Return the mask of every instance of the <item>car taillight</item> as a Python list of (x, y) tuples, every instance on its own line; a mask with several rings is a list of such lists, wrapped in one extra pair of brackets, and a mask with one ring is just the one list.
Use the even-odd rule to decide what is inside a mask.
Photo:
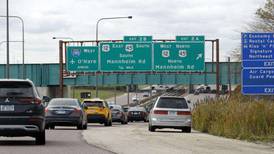
[(158, 110), (154, 110), (154, 114), (166, 114), (164, 115), (168, 114), (168, 111)]
[(41, 104), (42, 103), (41, 99), (35, 98), (33, 101), (34, 104)]
[(41, 104), (42, 103), (41, 99), (37, 98), (23, 98), (19, 100), (21, 103), (28, 103), (37, 104)]
[(45, 108), (45, 112), (48, 112), (48, 108)]
[(191, 112), (189, 111), (179, 111), (178, 110), (177, 115), (191, 115)]
[(82, 110), (79, 108), (75, 108), (74, 111), (76, 112), (80, 112)]

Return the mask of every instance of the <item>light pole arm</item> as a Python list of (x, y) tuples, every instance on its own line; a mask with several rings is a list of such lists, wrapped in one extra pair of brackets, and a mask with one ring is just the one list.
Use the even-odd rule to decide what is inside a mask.
[(98, 26), (100, 21), (105, 20), (119, 19), (132, 19), (132, 16), (128, 16), (126, 17), (111, 17), (101, 18), (97, 21), (96, 26), (96, 43), (98, 46)]
[[(25, 65), (24, 67), (25, 63), (25, 46), (24, 45), (25, 39), (24, 30), (25, 32), (24, 27), (24, 22), (23, 18), (22, 18), (19, 16), (9, 16), (9, 17), (19, 19), (21, 21), (22, 27), (22, 65), (23, 63), (22, 68), (23, 66), (22, 73), (23, 71), (22, 77), (25, 78)], [(1, 17), (6, 17), (8, 16), (0, 16)]]

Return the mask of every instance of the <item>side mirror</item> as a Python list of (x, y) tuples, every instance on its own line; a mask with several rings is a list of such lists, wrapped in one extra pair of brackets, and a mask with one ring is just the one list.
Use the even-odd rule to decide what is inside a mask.
[(191, 104), (191, 101), (189, 100), (186, 102), (189, 104)]
[(110, 109), (113, 109), (113, 106), (110, 106)]

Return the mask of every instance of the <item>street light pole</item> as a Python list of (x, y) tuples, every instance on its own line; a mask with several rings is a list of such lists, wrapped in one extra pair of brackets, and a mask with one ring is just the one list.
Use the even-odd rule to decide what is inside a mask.
[[(96, 44), (98, 47), (99, 43), (98, 36), (98, 32), (99, 28), (98, 28), (100, 21), (105, 20), (121, 19), (132, 19), (132, 16), (125, 16), (123, 17), (113, 17), (101, 18), (97, 21), (96, 26)], [(97, 71), (95, 75), (96, 77), (96, 97), (98, 97), (98, 73)]]
[(59, 88), (60, 94), (59, 94), (62, 99), (64, 96), (64, 91), (63, 84), (64, 86), (63, 73), (63, 50), (65, 47), (66, 49), (66, 44), (65, 42), (65, 46), (63, 49), (63, 43), (64, 43), (63, 39), (70, 39), (72, 41), (74, 40), (70, 37), (52, 37), (52, 39), (58, 39), (59, 41), (59, 73), (60, 71), (59, 78)]
[[(22, 42), (22, 73), (23, 71), (22, 76), (23, 80), (25, 77), (25, 49), (24, 45), (25, 41), (24, 32), (24, 20), (19, 16), (8, 16), (11, 18), (15, 18), (20, 20), (22, 25), (22, 41), (19, 42)], [(6, 16), (0, 16), (1, 17), (8, 17)], [(7, 43), (8, 45), (8, 42)]]
[(7, 37), (6, 35), (7, 39), (7, 45), (6, 43), (7, 47), (7, 51), (6, 49), (7, 54), (7, 58), (6, 71), (6, 78), (9, 79), (10, 70), (9, 69), (9, 1), (7, 0), (6, 3), (7, 8), (6, 9), (7, 12), (6, 17), (6, 22), (7, 28), (6, 33), (7, 31)]

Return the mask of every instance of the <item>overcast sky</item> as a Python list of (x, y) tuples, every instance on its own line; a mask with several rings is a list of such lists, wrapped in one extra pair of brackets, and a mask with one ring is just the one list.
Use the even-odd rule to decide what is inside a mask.
[[(25, 22), (25, 50), (27, 63), (54, 63), (58, 62), (58, 40), (52, 40), (52, 36), (60, 36), (71, 37), (75, 40), (95, 40), (95, 29), (97, 20), (102, 17), (125, 16), (133, 16), (132, 20), (127, 19), (119, 20), (106, 20), (101, 22), (99, 26), (99, 39), (122, 39), (124, 35), (152, 35), (154, 39), (174, 39), (176, 35), (205, 35), (206, 40), (220, 38), (220, 47), (222, 60), (236, 47), (240, 45), (240, 32), (245, 30), (245, 26), (253, 20), (256, 9), (264, 5), (265, 0), (9, 0), (10, 10), (10, 15), (14, 15), (22, 17)], [(19, 21), (15, 19), (10, 19), (10, 41), (21, 41), (21, 26)], [(11, 43), (10, 56), (11, 63), (21, 63), (21, 43)], [(0, 19), (0, 42), (6, 40), (6, 23), (4, 18)], [(0, 45), (0, 63), (6, 63), (5, 57), (6, 55), (6, 44)], [(0, 0), (0, 15), (6, 15), (6, 0)], [(208, 61), (211, 53), (207, 46), (206, 55), (206, 61)]]

